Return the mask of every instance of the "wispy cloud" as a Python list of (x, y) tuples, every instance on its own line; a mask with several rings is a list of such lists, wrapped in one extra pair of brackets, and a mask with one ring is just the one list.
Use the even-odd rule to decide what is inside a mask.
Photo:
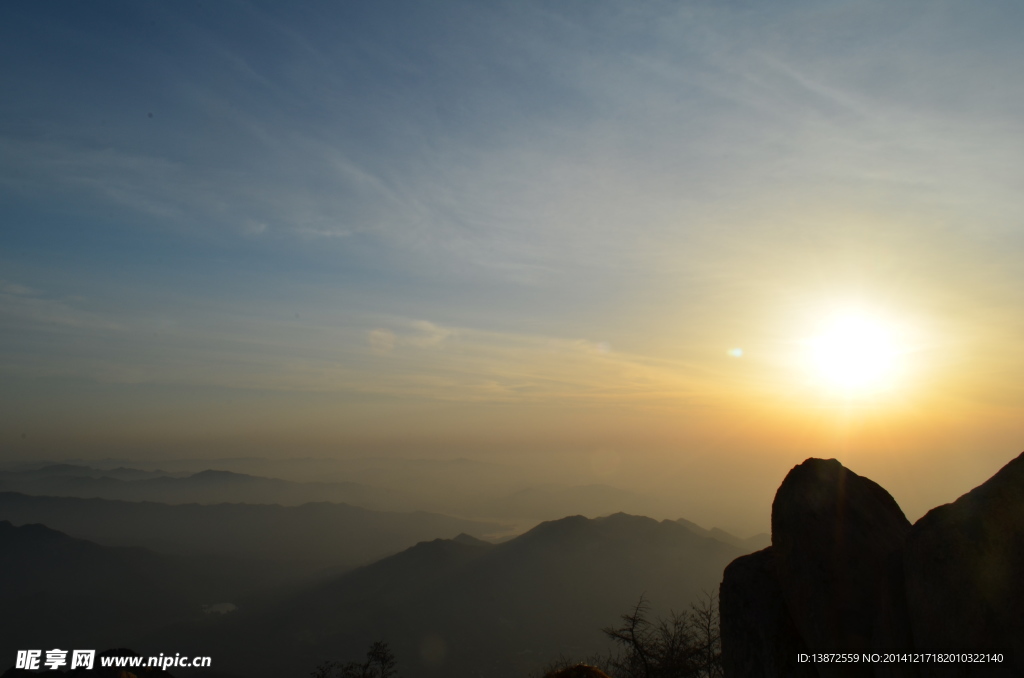
[[(303, 13), (283, 18), (252, 6), (239, 20), (257, 27), (296, 61), (270, 62), (250, 45), (230, 45), (187, 16), (166, 16), (180, 35), (197, 39), (215, 67), (157, 61), (177, 97), (176, 108), (137, 124), (151, 127), (111, 143), (86, 126), (57, 122), (46, 138), (4, 138), (5, 183), (50, 194), (63, 185), (66, 198), (91, 196), (157, 223), (160, 228), (191, 230), (222, 228), (243, 237), (293, 237), (346, 248), (349, 235), (366, 234), (395, 251), (402, 264), (522, 283), (551, 282), (566, 268), (617, 267), (648, 270), (667, 251), (699, 248), (724, 215), (744, 204), (782, 212), (772, 199), (803, 200), (826, 192), (833, 201), (856, 203), (867, 193), (901, 192), (902, 204), (938, 202), (973, 214), (983, 204), (1005, 223), (1005, 204), (1016, 190), (1020, 149), (1004, 140), (1020, 135), (1020, 124), (1002, 115), (996, 128), (979, 128), (979, 118), (914, 96), (893, 96), (884, 69), (897, 52), (917, 91), (927, 93), (946, 86), (945, 74), (926, 67), (934, 29), (900, 7), (888, 11), (906, 30), (876, 25), (883, 10), (779, 8), (767, 30), (759, 12), (679, 6), (601, 20), (602, 12), (559, 13), (537, 6), (439, 15), (437, 30), (457, 30), (455, 16), (477, 27), (481, 75), (459, 60), (459, 44), (427, 41), (413, 45), (426, 62), (395, 52), (316, 39), (320, 30), (303, 24)], [(862, 46), (847, 42), (830, 54), (826, 35), (843, 34), (848, 23), (878, 30), (878, 37)], [(961, 80), (985, 117), (1008, 97)], [(436, 87), (403, 87), (408, 68)], [(755, 233), (764, 226), (746, 218), (729, 226)], [(204, 126), (184, 126), (186, 118), (205, 121)]]
[(442, 3), (356, 4), (236, 4), (214, 15), (183, 5), (137, 5), (86, 29), (71, 12), (40, 20), (29, 5), (0, 26), (0, 55), (15, 63), (0, 116), (0, 262), (8, 280), (0, 290), (0, 369), (6, 374), (127, 384), (188, 385), (193, 393), (233, 389), (390, 403), (537, 403), (542, 410), (604, 404), (692, 411), (730, 393), (767, 394), (787, 379), (777, 357), (798, 335), (796, 319), (851, 294), (872, 298), (932, 328), (950, 372), (986, 374), (974, 392), (1015, 393), (1014, 386), (992, 387), (1020, 337), (1022, 235), (1018, 216), (1024, 169), (1019, 9), (952, 2), (917, 5), (869, 0), (855, 3)]
[[(108, 382), (167, 384), (229, 388), (382, 395), (444, 401), (641, 403), (678, 402), (707, 389), (710, 376), (706, 368), (616, 352), (606, 341), (539, 336), (443, 326), (431, 321), (391, 318), (386, 326), (357, 331), (350, 318), (345, 327), (299, 321), (284, 323), (242, 316), (217, 319), (138, 317), (131, 321), (85, 310), (73, 300), (55, 300), (19, 293), (16, 285), (13, 292), (0, 293), (0, 321), (7, 336), (3, 372), (24, 376), (85, 378)], [(361, 333), (367, 339), (362, 343), (353, 341)], [(373, 324), (373, 318), (364, 318), (359, 324)]]

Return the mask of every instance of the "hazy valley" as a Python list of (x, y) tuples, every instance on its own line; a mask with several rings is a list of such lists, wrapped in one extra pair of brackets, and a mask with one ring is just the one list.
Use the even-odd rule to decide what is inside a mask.
[[(342, 481), (302, 482), (223, 471), (165, 471), (55, 464), (0, 473), (0, 501), (1, 577), (24, 584), (0, 589), (7, 615), (2, 656), (36, 645), (130, 646), (142, 652), (180, 651), (216, 656), (218, 672), (250, 678), (305, 674), (322, 660), (358, 658), (372, 640), (387, 639), (409, 675), (471, 676), (484, 664), (493, 677), (526, 675), (560, 656), (585, 656), (602, 651), (607, 643), (600, 632), (643, 595), (661, 612), (684, 609), (703, 592), (714, 590), (728, 561), (767, 544), (767, 534), (744, 539), (683, 520), (658, 520), (619, 512), (602, 518), (600, 508), (628, 506), (633, 494), (608, 487), (526, 486), (495, 497), (483, 514), (510, 516), (510, 524), (417, 511), (383, 511), (323, 500), (332, 497), (399, 497), (399, 491), (368, 492), (369, 484)], [(568, 514), (522, 531), (513, 526), (564, 508)]]

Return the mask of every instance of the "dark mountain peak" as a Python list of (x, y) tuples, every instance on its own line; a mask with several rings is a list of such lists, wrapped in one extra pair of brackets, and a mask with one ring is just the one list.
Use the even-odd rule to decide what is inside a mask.
[(578, 515), (541, 523), (531, 530), (502, 545), (508, 548), (519, 548), (529, 545), (533, 547), (540, 545), (558, 545), (610, 540), (616, 542), (677, 537), (681, 535), (688, 540), (696, 537), (689, 531), (671, 521), (660, 522), (651, 518), (621, 512), (593, 519)]
[(440, 538), (419, 542), (405, 551), (435, 552), (464, 551), (467, 546), (473, 549), (482, 548), (488, 548), (494, 545), (464, 533), (452, 539)]
[(643, 521), (653, 521), (654, 519), (644, 516), (639, 516), (620, 511), (612, 514), (593, 519), (600, 522), (615, 523), (621, 523)]
[(574, 515), (555, 520), (547, 521), (542, 522), (513, 541), (526, 538), (540, 538), (565, 534), (570, 532), (577, 531), (590, 522), (591, 520), (581, 515)]
[(110, 545), (145, 546), (159, 552), (184, 555), (228, 555), (312, 566), (353, 567), (392, 554), (423, 540), (440, 536), (452, 536), (461, 532), (484, 534), (504, 528), (500, 525), (450, 517), (439, 514), (376, 511), (334, 502), (312, 502), (297, 506), (237, 503), (203, 504), (169, 504), (98, 499), (36, 496), (0, 491), (0, 516), (15, 523), (42, 523), (75, 536)]
[(717, 540), (737, 547), (750, 552), (761, 550), (771, 545), (771, 535), (767, 533), (759, 533), (744, 539), (735, 536), (719, 528), (715, 527), (706, 533), (712, 538)]
[(51, 554), (62, 553), (57, 561), (63, 561), (68, 558), (81, 556), (87, 554), (92, 556), (102, 552), (116, 555), (117, 558), (129, 558), (148, 557), (149, 552), (144, 548), (129, 546), (102, 546), (90, 540), (76, 537), (39, 523), (24, 524), (16, 527), (9, 521), (0, 521), (0, 546), (8, 550), (8, 554), (13, 551), (24, 552), (32, 551)]
[(673, 521), (685, 527), (691, 531), (702, 536), (707, 536), (712, 532), (693, 522), (682, 518), (680, 518)]
[(487, 547), (493, 545), (490, 543), (463, 532), (454, 537), (451, 541), (458, 543), (476, 546), (483, 546)]
[(760, 533), (744, 539), (736, 536), (717, 527), (706, 529), (695, 523), (684, 518), (680, 518), (670, 522), (678, 524), (698, 536), (708, 538), (751, 552), (763, 549), (771, 544), (771, 536), (767, 533)]
[(0, 521), (0, 544), (10, 545), (17, 544), (27, 544), (64, 539), (71, 540), (69, 536), (62, 532), (50, 528), (40, 523), (25, 524), (19, 527), (14, 525), (9, 520)]
[[(377, 635), (395, 637), (416, 629), (406, 646), (414, 653), (425, 628), (452, 640), (445, 669), (423, 673), (430, 676), (525, 675), (538, 657), (555, 656), (569, 646), (579, 652), (597, 652), (602, 639), (594, 628), (612, 621), (643, 592), (663, 606), (684, 605), (698, 597), (702, 588), (715, 586), (726, 563), (740, 553), (736, 548), (697, 536), (680, 526), (624, 512), (591, 519), (577, 515), (544, 522), (516, 538), (493, 546), (466, 536), (422, 542), (403, 552), (341, 576), (302, 595), (280, 618), (311, 632), (322, 624), (331, 627), (330, 644), (372, 628)], [(507, 662), (519, 663), (513, 670)]]
[(715, 527), (708, 531), (708, 534), (714, 538), (718, 539), (721, 541), (725, 541), (730, 544), (732, 540), (737, 540), (738, 538), (731, 534), (717, 527)]
[[(361, 567), (340, 577), (327, 586), (331, 589), (343, 589), (352, 581), (360, 582), (357, 587), (363, 591), (392, 589), (399, 586), (415, 586), (414, 582), (432, 577), (474, 560), (489, 552), (494, 545), (469, 537), (474, 543), (463, 540), (439, 538), (420, 542), (404, 550)], [(321, 594), (317, 593), (312, 597), (319, 598)]]
[(593, 519), (593, 524), (596, 528), (609, 531), (652, 531), (659, 530), (661, 526), (671, 524), (675, 526), (674, 521), (659, 521), (646, 516), (635, 515), (623, 512), (619, 512), (610, 515)]
[(358, 571), (373, 573), (387, 572), (409, 567), (410, 563), (415, 563), (418, 568), (426, 567), (432, 570), (456, 559), (474, 558), (495, 546), (490, 543), (476, 538), (466, 533), (460, 533), (457, 537), (450, 539), (443, 538), (421, 541), (404, 550), (363, 567)]

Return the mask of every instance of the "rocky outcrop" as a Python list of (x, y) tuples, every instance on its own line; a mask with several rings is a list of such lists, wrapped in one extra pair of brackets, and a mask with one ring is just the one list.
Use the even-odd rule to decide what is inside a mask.
[[(734, 561), (726, 570), (720, 590), (723, 662), (726, 678), (773, 678), (777, 676), (866, 677), (1024, 676), (1024, 482), (1024, 453), (984, 484), (950, 505), (936, 508), (911, 527), (893, 498), (879, 485), (846, 469), (836, 460), (809, 459), (792, 470), (781, 484), (773, 504), (772, 547)], [(799, 652), (820, 653), (947, 652), (1002, 652), (1002, 664), (930, 663), (801, 663), (794, 660)]]
[(1024, 457), (1023, 453), (986, 482), (952, 503), (933, 509), (916, 523), (907, 540), (905, 562), (908, 601), (915, 648), (928, 651), (968, 651), (1001, 652), (1007, 657), (1004, 663), (965, 667), (961, 665), (928, 665), (921, 673), (928, 677), (971, 675), (998, 676), (1024, 676)]
[[(893, 498), (877, 484), (850, 471), (835, 460), (809, 459), (789, 472), (776, 494), (772, 510), (772, 545), (781, 593), (798, 631), (810, 649), (822, 652), (857, 653), (904, 649), (910, 646), (902, 572), (901, 552), (910, 524)], [(820, 676), (889, 675), (887, 671), (873, 671), (873, 666), (829, 664), (817, 667)]]
[(797, 664), (797, 655), (808, 652), (795, 627), (787, 609), (777, 577), (773, 549), (769, 547), (760, 551), (734, 560), (725, 570), (719, 596), (723, 669), (726, 676), (741, 676), (753, 678), (769, 678), (775, 676), (794, 676), (800, 678), (812, 678), (817, 675), (808, 664)]

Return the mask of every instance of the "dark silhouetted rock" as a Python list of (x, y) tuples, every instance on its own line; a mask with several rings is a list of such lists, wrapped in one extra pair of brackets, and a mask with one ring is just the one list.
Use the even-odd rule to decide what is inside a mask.
[(1024, 676), (1024, 457), (1023, 453), (1005, 466), (989, 480), (952, 503), (933, 509), (914, 525), (907, 539), (905, 562), (907, 593), (915, 645), (923, 651), (998, 651), (1006, 654), (1004, 664), (952, 665), (930, 664), (922, 668), (921, 674), (929, 677), (974, 675), (995, 676)]
[[(967, 676), (1024, 677), (1024, 453), (982, 485), (952, 503), (932, 510), (911, 528), (893, 498), (878, 485), (849, 471), (835, 460), (809, 459), (792, 470), (783, 481), (772, 504), (773, 547), (735, 560), (726, 569), (720, 592), (723, 662), (726, 678), (797, 676), (812, 667), (822, 678), (857, 676), (948, 678)], [(934, 653), (1001, 654), (1003, 662), (968, 662), (878, 663), (787, 665), (784, 658), (802, 641), (810, 653)]]
[(784, 676), (814, 678), (818, 675), (811, 664), (797, 664), (796, 655), (807, 650), (799, 636), (787, 609), (777, 580), (772, 547), (734, 560), (725, 570), (719, 596), (721, 617), (721, 629), (723, 669), (727, 677), (758, 678), (774, 678)]
[[(811, 652), (875, 652), (911, 649), (902, 572), (902, 550), (910, 525), (896, 501), (881, 486), (846, 469), (836, 460), (809, 459), (790, 471), (778, 490), (772, 507), (772, 535), (778, 578), (784, 600), (797, 629)], [(822, 664), (817, 667), (820, 676), (915, 676), (908, 666), (853, 664)]]

